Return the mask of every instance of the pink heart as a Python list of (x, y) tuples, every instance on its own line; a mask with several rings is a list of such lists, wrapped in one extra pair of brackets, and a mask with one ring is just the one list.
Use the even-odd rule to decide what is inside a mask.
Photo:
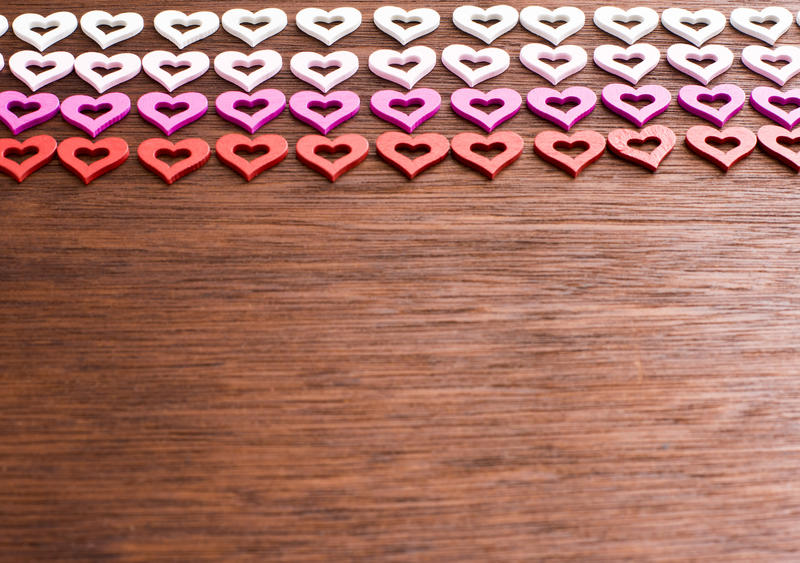
[[(314, 127), (324, 135), (345, 121), (357, 114), (360, 108), (360, 98), (355, 92), (342, 90), (323, 94), (313, 91), (300, 91), (291, 96), (289, 103), (289, 110), (295, 118)], [(321, 114), (313, 109), (315, 108), (327, 109), (332, 107), (339, 107), (327, 115)]]
[[(137, 102), (137, 108), (142, 118), (153, 124), (160, 129), (168, 136), (184, 126), (197, 120), (206, 113), (208, 106), (207, 98), (202, 94), (195, 92), (184, 93), (174, 96), (159, 92), (151, 92), (141, 96)], [(185, 108), (171, 117), (159, 111), (161, 108), (177, 109)]]
[[(380, 118), (399, 127), (408, 133), (412, 132), (424, 122), (434, 116), (439, 110), (441, 103), (441, 96), (437, 91), (429, 88), (417, 88), (404, 93), (392, 90), (381, 90), (374, 93), (370, 101), (370, 107), (373, 113)], [(393, 106), (407, 107), (418, 104), (422, 106), (408, 114), (394, 108)]]
[[(601, 96), (602, 101), (610, 110), (627, 119), (639, 127), (643, 127), (648, 121), (664, 112), (668, 107), (671, 100), (671, 93), (661, 85), (649, 85), (635, 88), (627, 84), (614, 83), (608, 85), (603, 88)], [(647, 100), (651, 103), (639, 108), (627, 102), (637, 102)]]
[[(63, 119), (72, 125), (82, 130), (94, 138), (101, 132), (122, 119), (129, 113), (131, 105), (130, 99), (125, 93), (113, 92), (94, 98), (84, 95), (75, 95), (67, 97), (61, 104), (61, 112)], [(92, 118), (82, 112), (86, 110), (99, 111), (105, 108), (106, 112), (96, 118)]]
[[(535, 88), (527, 94), (527, 105), (533, 113), (558, 125), (568, 131), (573, 125), (592, 112), (597, 102), (596, 94), (588, 88), (580, 86), (574, 86), (566, 89), (562, 92), (549, 88)], [(550, 106), (553, 101), (562, 104), (574, 101), (577, 105), (566, 111)]]
[[(272, 89), (263, 89), (250, 94), (238, 91), (229, 91), (221, 93), (215, 100), (216, 111), (220, 116), (253, 134), (261, 127), (279, 115), (286, 106), (285, 96), (280, 90)], [(263, 103), (264, 107), (251, 115), (235, 108), (242, 107), (252, 108)]]
[[(741, 110), (746, 98), (744, 91), (738, 86), (734, 84), (721, 84), (712, 88), (696, 85), (688, 85), (681, 88), (678, 95), (679, 105), (689, 112), (708, 121), (721, 128), (729, 119)], [(728, 100), (723, 106), (716, 108), (705, 103), (715, 101), (720, 99)]]
[[(520, 109), (522, 102), (520, 94), (515, 90), (508, 88), (498, 88), (485, 93), (478, 89), (462, 88), (453, 92), (451, 96), (451, 106), (454, 112), (468, 120), (478, 125), (486, 131), (491, 132), (502, 123), (513, 117)], [(488, 113), (475, 106), (476, 104), (484, 107), (495, 104), (501, 104), (500, 108)]]
[[(11, 130), (12, 134), (16, 135), (25, 130), (48, 120), (54, 116), (59, 110), (59, 101), (56, 95), (48, 93), (40, 93), (27, 96), (17, 91), (2, 91), (0, 95), (0, 120)], [(15, 107), (20, 107), (26, 110), (34, 109), (34, 111), (18, 116), (10, 110)]]
[(793, 89), (786, 92), (782, 92), (776, 88), (761, 86), (753, 89), (750, 95), (750, 102), (753, 107), (763, 115), (769, 118), (789, 130), (793, 129), (800, 121), (800, 106), (788, 112), (774, 105), (800, 104), (800, 89)]

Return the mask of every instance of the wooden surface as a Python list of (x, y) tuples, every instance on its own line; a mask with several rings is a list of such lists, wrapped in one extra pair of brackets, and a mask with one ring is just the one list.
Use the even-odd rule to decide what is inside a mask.
[[(362, 112), (334, 132), (365, 134), (372, 152), (363, 164), (332, 185), (296, 161), (292, 147), (310, 129), (285, 113), (263, 129), (289, 138), (290, 158), (249, 185), (217, 161), (168, 188), (133, 159), (86, 188), (55, 160), (22, 184), (0, 182), (0, 560), (232, 561), (417, 561), (619, 560), (796, 561), (800, 558), (800, 354), (800, 193), (796, 174), (758, 150), (725, 175), (682, 145), (686, 128), (703, 122), (674, 105), (654, 122), (674, 128), (680, 144), (655, 175), (606, 154), (576, 181), (534, 156), (531, 139), (548, 125), (525, 110), (504, 126), (527, 140), (522, 158), (491, 183), (451, 158), (411, 183), (374, 155), (374, 138), (391, 127), (368, 112), (370, 93), (395, 86), (372, 75), (365, 66), (370, 51), (400, 45), (374, 28), (370, 17), (378, 3), (352, 1), (365, 15), (360, 29), (334, 46), (358, 53), (361, 70), (343, 86), (362, 95)], [(291, 24), (262, 45), (283, 53), (285, 69), (267, 84), (289, 93), (308, 88), (288, 72), (288, 59), (299, 50), (329, 51), (293, 27), (298, 5), (285, 4)], [(519, 27), (495, 43), (512, 52), (512, 69), (480, 87), (510, 86), (523, 93), (546, 82), (522, 67), (515, 55), (536, 37)], [(735, 67), (714, 82), (736, 82), (746, 90), (771, 83), (740, 66), (740, 48), (757, 42), (728, 27), (716, 41), (735, 49)], [(152, 18), (165, 4), (142, 2), (146, 31), (108, 52), (176, 50), (153, 30)], [(456, 2), (435, 2), (443, 18), (439, 31), (415, 43), (437, 48), (460, 41), (478, 48), (479, 41), (456, 30), (449, 19)], [(123, 136), (132, 147), (159, 133), (133, 113), (103, 135)], [(210, 141), (237, 129), (212, 113), (172, 137), (202, 137)], [(478, 128), (455, 116), (446, 102), (438, 115), (417, 130), (453, 134)], [(577, 2), (587, 13), (587, 26), (569, 42), (588, 48), (615, 41), (590, 24), (595, 5)], [(678, 88), (693, 81), (662, 62), (642, 83), (663, 83), (676, 97)], [(248, 47), (222, 30), (190, 48), (213, 54)], [(630, 125), (601, 106), (579, 126), (603, 132)], [(617, 79), (590, 65), (562, 84), (600, 87)], [(446, 95), (463, 84), (440, 65), (419, 85), (438, 88)], [(211, 72), (179, 91), (219, 92), (234, 88)], [(93, 91), (73, 75), (43, 89), (62, 96)], [(23, 11), (49, 13), (61, 5), (12, 2), (1, 12), (11, 20)], [(45, 132), (60, 139), (80, 133), (57, 118), (20, 136)], [(79, 31), (55, 47), (76, 53), (100, 50)], [(209, 1), (169, 5), (184, 10), (264, 7), (254, 2), (225, 5)], [(748, 106), (729, 123), (754, 129), (769, 122)], [(143, 74), (119, 88), (133, 96), (160, 88)], [(646, 38), (663, 50), (680, 40), (660, 28)], [(8, 32), (0, 40), (3, 57), (27, 47)], [(0, 88), (25, 90), (5, 69), (0, 74)], [(78, 15), (106, 4), (80, 2), (65, 7)], [(793, 25), (781, 43), (800, 43), (800, 28)], [(727, 15), (740, 3), (716, 2)]]

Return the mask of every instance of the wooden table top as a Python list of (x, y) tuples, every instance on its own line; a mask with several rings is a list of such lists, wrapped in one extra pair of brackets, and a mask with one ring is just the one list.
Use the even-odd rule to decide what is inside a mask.
[[(284, 55), (284, 70), (266, 84), (290, 93), (310, 88), (289, 73), (287, 60), (297, 51), (353, 50), (360, 58), (360, 71), (341, 86), (361, 95), (362, 111), (331, 134), (360, 133), (370, 139), (370, 157), (333, 185), (295, 159), (296, 139), (314, 131), (285, 112), (260, 131), (285, 135), (291, 148), (288, 159), (249, 184), (216, 160), (169, 187), (137, 163), (135, 146), (161, 133), (133, 113), (101, 136), (122, 136), (133, 154), (123, 166), (86, 187), (55, 160), (22, 184), (0, 179), (0, 556), (4, 560), (362, 561), (673, 560), (797, 561), (800, 557), (800, 353), (800, 191), (795, 173), (758, 150), (726, 174), (685, 148), (685, 130), (704, 122), (676, 105), (677, 90), (694, 81), (667, 65), (665, 48), (681, 40), (660, 27), (645, 39), (662, 49), (661, 63), (641, 84), (663, 84), (674, 95), (670, 109), (653, 121), (675, 130), (679, 143), (655, 175), (607, 154), (575, 180), (536, 157), (532, 137), (551, 126), (524, 109), (501, 129), (519, 132), (527, 143), (522, 157), (492, 182), (450, 158), (410, 183), (375, 155), (374, 138), (392, 128), (367, 109), (372, 92), (396, 86), (369, 73), (366, 59), (374, 49), (400, 46), (372, 25), (373, 2), (351, 1), (365, 16), (360, 29), (329, 48), (297, 31), (293, 15), (305, 4), (273, 4), (290, 14), (287, 30), (261, 44)], [(257, 3), (182, 2), (168, 6), (147, 0), (132, 7), (146, 18), (145, 32), (107, 52), (177, 51), (152, 28), (157, 11), (265, 7)], [(511, 69), (478, 87), (509, 86), (523, 93), (548, 83), (522, 67), (516, 55), (523, 44), (543, 41), (519, 26), (494, 43), (512, 54)], [(417, 132), (480, 131), (451, 112), (447, 96), (464, 84), (439, 64), (419, 85), (437, 88), (446, 97), (440, 112)], [(715, 41), (737, 53), (733, 68), (713, 83), (736, 82), (746, 91), (771, 83), (740, 65), (741, 48), (759, 42), (728, 27)], [(415, 42), (440, 50), (451, 43), (483, 44), (453, 27), (451, 1), (430, 3), (443, 15), (439, 31)], [(171, 138), (216, 138), (239, 130), (212, 111)], [(37, 0), (0, 9), (10, 21), (20, 13), (114, 9), (91, 0), (62, 7)], [(588, 25), (568, 41), (591, 50), (600, 43), (622, 44), (590, 24), (595, 5), (580, 0)], [(578, 128), (607, 132), (630, 124), (600, 105)], [(221, 30), (189, 48), (211, 54), (248, 46)], [(215, 95), (234, 88), (211, 71), (179, 90)], [(558, 87), (621, 82), (591, 64)], [(57, 117), (21, 135), (83, 136)], [(61, 96), (94, 91), (74, 74), (43, 89)], [(100, 49), (79, 30), (52, 48), (77, 53)], [(143, 73), (115, 90), (137, 96), (162, 89)], [(729, 124), (756, 130), (769, 122), (747, 105)], [(3, 57), (29, 47), (8, 31), (0, 40)], [(0, 89), (27, 90), (5, 67), (0, 74)], [(800, 45), (800, 27), (793, 25), (780, 43)], [(713, 3), (727, 15), (742, 3)], [(694, 10), (708, 5), (687, 0), (680, 5)]]

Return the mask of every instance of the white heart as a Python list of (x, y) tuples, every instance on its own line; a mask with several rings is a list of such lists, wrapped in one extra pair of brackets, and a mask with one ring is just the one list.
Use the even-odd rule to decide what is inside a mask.
[[(575, 45), (563, 45), (553, 48), (543, 44), (533, 43), (522, 47), (519, 54), (520, 60), (524, 66), (548, 80), (551, 84), (555, 85), (566, 78), (577, 73), (585, 67), (589, 56), (582, 47)], [(562, 64), (554, 66), (545, 61), (555, 61), (564, 60)]]
[[(436, 65), (436, 54), (433, 49), (423, 46), (413, 46), (401, 52), (386, 49), (374, 51), (369, 58), (368, 65), (371, 71), (378, 76), (396, 83), (408, 89), (413, 88), (416, 83), (430, 72)], [(391, 65), (405, 65), (412, 62), (417, 63), (408, 70), (402, 70)]]
[(1, 36), (7, 32), (8, 28), (8, 21), (4, 16), (0, 15), (0, 36)]
[[(696, 46), (700, 46), (723, 31), (726, 24), (726, 18), (721, 12), (711, 9), (703, 9), (693, 12), (680, 8), (667, 8), (662, 12), (661, 21), (663, 26), (672, 33), (685, 39)], [(698, 29), (694, 29), (687, 24), (695, 25), (700, 24), (706, 24)]]
[[(468, 86), (472, 87), (484, 81), (503, 73), (510, 66), (510, 58), (507, 52), (498, 48), (485, 48), (477, 51), (465, 45), (455, 44), (447, 47), (442, 51), (441, 58), (445, 67), (465, 82)], [(473, 69), (462, 62), (463, 59), (474, 63), (484, 62), (489, 64)]]
[[(498, 5), (485, 9), (475, 6), (466, 5), (455, 8), (452, 16), (455, 26), (463, 31), (476, 37), (489, 44), (515, 27), (519, 18), (518, 10), (508, 5)], [(487, 22), (493, 20), (499, 20), (490, 26), (484, 25), (480, 22)]]
[[(284, 29), (288, 22), (287, 14), (282, 10), (277, 8), (266, 8), (255, 12), (243, 9), (231, 9), (226, 11), (221, 18), (222, 27), (229, 33), (247, 43), (250, 47), (254, 47), (266, 39), (275, 35)], [(244, 22), (253, 25), (264, 24), (255, 29), (250, 29), (244, 26)]]
[[(625, 48), (615, 45), (601, 45), (594, 49), (593, 58), (596, 65), (610, 73), (623, 78), (635, 85), (640, 79), (656, 67), (660, 59), (660, 52), (655, 46), (645, 43), (638, 43)], [(629, 60), (639, 58), (643, 60), (631, 68), (617, 60)]]
[[(240, 87), (249, 93), (257, 86), (273, 76), (282, 69), (282, 56), (274, 50), (260, 50), (247, 55), (241, 52), (231, 51), (222, 52), (214, 58), (214, 70), (218, 75)], [(235, 68), (240, 67), (251, 68), (255, 66), (262, 67), (248, 74)]]
[[(319, 89), (323, 92), (327, 92), (332, 88), (349, 78), (358, 71), (358, 58), (354, 53), (346, 51), (336, 51), (325, 56), (312, 52), (300, 52), (294, 55), (290, 62), (290, 69), (295, 76)], [(310, 68), (319, 67), (324, 68), (339, 67), (325, 75)]]
[[(749, 8), (735, 8), (730, 15), (730, 22), (732, 26), (741, 32), (773, 45), (790, 27), (794, 19), (792, 14), (787, 8), (772, 6), (759, 11)], [(762, 25), (768, 21), (775, 23), (769, 27)]]
[[(440, 23), (440, 16), (435, 10), (428, 8), (418, 8), (407, 11), (401, 8), (393, 6), (382, 6), (374, 11), (373, 20), (375, 26), (404, 45), (437, 29)], [(406, 23), (417, 23), (405, 29), (395, 21)]]
[[(680, 71), (696, 79), (704, 85), (708, 85), (713, 79), (725, 72), (731, 67), (734, 57), (733, 52), (725, 46), (713, 44), (697, 47), (687, 44), (673, 44), (668, 48), (667, 59), (670, 64)], [(704, 67), (692, 61), (701, 61), (712, 59), (713, 63)]]
[[(76, 16), (69, 12), (57, 12), (45, 17), (38, 14), (30, 13), (23, 14), (14, 19), (12, 26), (14, 34), (19, 38), (32, 45), (40, 51), (44, 51), (53, 44), (67, 37), (77, 28), (78, 22)], [(32, 28), (52, 28), (43, 33), (34, 32)]]
[[(16, 52), (9, 57), (9, 67), (11, 72), (34, 92), (40, 88), (68, 75), (73, 70), (74, 58), (69, 52), (59, 51), (43, 54), (28, 50)], [(41, 67), (53, 65), (46, 70), (37, 74), (27, 68), (34, 65)]]
[[(542, 37), (556, 46), (568, 37), (579, 31), (585, 25), (585, 15), (583, 11), (574, 7), (565, 6), (550, 10), (540, 6), (528, 6), (521, 11), (519, 16), (521, 24), (531, 32)], [(555, 28), (549, 23), (564, 22)]]
[[(113, 16), (107, 12), (99, 10), (92, 10), (84, 14), (80, 20), (81, 30), (103, 49), (132, 37), (141, 32), (144, 26), (144, 20), (140, 14), (132, 12), (123, 13)], [(107, 33), (98, 28), (102, 25), (118, 28)]]
[[(75, 58), (74, 69), (77, 75), (96, 89), (98, 93), (102, 93), (117, 85), (129, 80), (136, 76), (141, 71), (141, 61), (137, 55), (130, 53), (117, 54), (109, 57), (101, 53), (92, 52), (82, 54)], [(98, 67), (109, 70), (117, 69), (103, 76), (93, 69)]]
[[(210, 62), (208, 56), (198, 51), (185, 52), (177, 55), (164, 51), (153, 51), (146, 54), (142, 59), (142, 65), (144, 72), (170, 92), (191, 81), (200, 77), (208, 70)], [(163, 66), (181, 67), (189, 65), (185, 69), (173, 74), (161, 68)]]
[[(306, 8), (299, 11), (295, 17), (296, 24), (299, 29), (308, 35), (315, 38), (329, 46), (354, 31), (360, 26), (362, 19), (360, 11), (351, 7), (341, 7), (328, 11), (317, 8)], [(330, 24), (338, 21), (341, 22), (327, 29), (319, 23)]]
[[(158, 33), (169, 40), (180, 49), (205, 38), (216, 32), (220, 24), (219, 18), (215, 13), (208, 11), (200, 11), (190, 14), (175, 10), (165, 10), (156, 15), (154, 19), (154, 27)], [(198, 26), (183, 32), (176, 29), (173, 25), (192, 26)]]
[[(645, 7), (635, 7), (625, 11), (615, 6), (603, 6), (594, 11), (593, 22), (598, 28), (624, 41), (630, 45), (635, 43), (656, 28), (659, 22), (659, 14), (651, 8)], [(629, 28), (622, 24), (632, 22), (640, 22)]]
[[(766, 77), (782, 86), (800, 71), (800, 48), (786, 45), (771, 49), (760, 45), (752, 45), (744, 48), (741, 57), (742, 63), (753, 71)], [(789, 63), (780, 68), (768, 63), (776, 61), (785, 61)]]

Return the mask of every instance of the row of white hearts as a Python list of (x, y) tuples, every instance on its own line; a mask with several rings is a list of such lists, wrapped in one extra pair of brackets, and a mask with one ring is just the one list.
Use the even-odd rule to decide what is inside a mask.
[[(518, 22), (530, 31), (557, 45), (581, 29), (585, 23), (584, 11), (567, 5), (552, 10), (539, 6), (527, 6), (521, 12), (509, 5), (497, 5), (485, 9), (474, 6), (462, 6), (455, 9), (452, 15), (455, 26), (489, 44), (515, 27)], [(357, 29), (362, 21), (361, 11), (351, 7), (341, 7), (328, 11), (318, 8), (304, 8), (295, 15), (295, 22), (299, 29), (329, 46)], [(407, 10), (392, 6), (383, 6), (374, 11), (373, 20), (377, 27), (404, 45), (435, 30), (440, 24), (440, 15), (430, 7)], [(225, 12), (221, 20), (223, 28), (252, 47), (283, 30), (289, 22), (286, 13), (278, 8), (267, 8), (254, 12), (242, 9), (232, 9)], [(218, 31), (221, 19), (213, 12), (201, 11), (188, 14), (175, 10), (165, 10), (154, 17), (155, 30), (181, 49)], [(77, 29), (78, 21), (74, 14), (65, 11), (46, 15), (24, 13), (13, 20), (12, 28), (16, 36), (42, 51), (68, 36)], [(597, 27), (632, 45), (656, 28), (659, 22), (659, 14), (651, 8), (637, 7), (625, 10), (612, 6), (602, 6), (594, 12), (593, 21)], [(699, 47), (723, 31), (727, 22), (724, 13), (711, 9), (703, 9), (693, 12), (678, 7), (663, 10), (660, 21), (666, 29)], [(82, 30), (103, 49), (134, 36), (143, 30), (144, 24), (142, 16), (133, 12), (114, 15), (99, 9), (84, 13), (80, 21)], [(795, 18), (787, 8), (773, 6), (758, 10), (740, 7), (731, 12), (730, 23), (740, 31), (772, 45), (788, 30)], [(0, 15), (0, 36), (8, 29), (7, 19)], [(111, 26), (114, 31), (104, 32), (100, 26)], [(177, 30), (175, 26), (192, 27), (184, 31)], [(397, 22), (415, 24), (405, 28)], [(245, 24), (258, 25), (255, 29), (247, 28)], [(800, 24), (800, 11), (795, 20)]]
[[(200, 77), (209, 69), (210, 61), (206, 54), (198, 51), (175, 54), (164, 51), (153, 51), (140, 58), (131, 52), (109, 56), (96, 52), (83, 53), (76, 58), (68, 52), (39, 53), (28, 50), (14, 53), (9, 59), (9, 67), (13, 75), (34, 91), (66, 76), (73, 70), (100, 93), (131, 79), (142, 70), (170, 92)], [(436, 52), (427, 46), (413, 46), (401, 52), (385, 49), (373, 52), (369, 58), (368, 68), (376, 75), (410, 89), (436, 66)], [(290, 69), (295, 76), (325, 92), (354, 75), (359, 67), (359, 58), (350, 51), (337, 51), (326, 55), (306, 51), (295, 54), (290, 61)], [(217, 74), (248, 92), (279, 72), (284, 64), (281, 55), (274, 50), (263, 50), (248, 54), (227, 50), (215, 57), (214, 68)], [(442, 64), (471, 87), (503, 73), (510, 67), (510, 55), (502, 49), (490, 47), (478, 50), (464, 45), (450, 45), (441, 52)], [(529, 44), (522, 47), (519, 57), (522, 64), (554, 85), (584, 68), (588, 57), (584, 48), (573, 45), (562, 45), (554, 48), (541, 44)], [(734, 53), (725, 46), (712, 44), (701, 47), (685, 44), (674, 44), (667, 51), (667, 59), (672, 66), (706, 85), (732, 66)], [(597, 66), (634, 84), (656, 67), (660, 59), (660, 51), (650, 44), (640, 43), (628, 47), (601, 45), (594, 49), (593, 60)], [(800, 47), (782, 46), (775, 48), (754, 45), (743, 48), (741, 60), (745, 66), (782, 86), (800, 71)], [(466, 62), (487, 64), (476, 68), (469, 67)], [(632, 59), (641, 61), (631, 67), (624, 62)], [(313, 68), (333, 69), (325, 75)], [(247, 74), (238, 67), (257, 68)], [(173, 74), (163, 67), (182, 68)], [(705, 67), (698, 62), (705, 60), (714, 61)], [(37, 74), (30, 67), (47, 68)], [(113, 71), (106, 74), (97, 73), (98, 68)], [(564, 63), (554, 66), (550, 62), (566, 59)], [(771, 64), (778, 61), (787, 62), (782, 67)], [(411, 65), (406, 71), (399, 66)], [(0, 55), (0, 70), (4, 61)]]

